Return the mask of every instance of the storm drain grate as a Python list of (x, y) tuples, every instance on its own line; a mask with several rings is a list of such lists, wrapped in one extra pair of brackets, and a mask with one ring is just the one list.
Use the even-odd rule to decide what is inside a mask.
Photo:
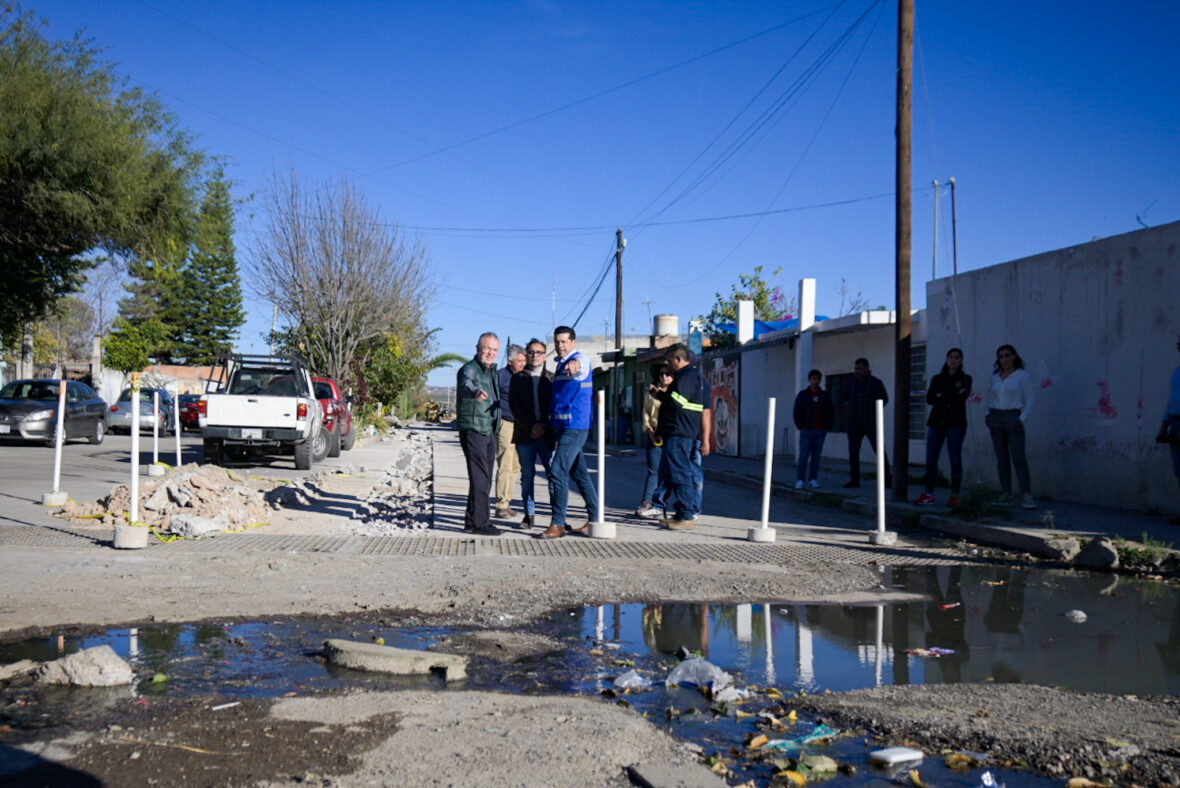
[(303, 536), (273, 536), (253, 534), (221, 534), (214, 538), (191, 541), (186, 540), (171, 543), (170, 546), (199, 552), (272, 553), (306, 552), (317, 553), (337, 553), (354, 543), (354, 538), (347, 537)]
[(368, 555), (437, 556), (468, 556), (476, 554), (476, 542), (472, 539), (412, 536), (377, 537), (367, 538), (357, 552)]
[(73, 529), (54, 526), (0, 526), (0, 545), (14, 546), (74, 548), (85, 548), (95, 546), (110, 546), (113, 539), (113, 529)]

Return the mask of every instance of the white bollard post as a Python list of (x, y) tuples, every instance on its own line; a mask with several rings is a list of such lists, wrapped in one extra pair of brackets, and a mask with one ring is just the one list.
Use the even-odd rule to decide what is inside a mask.
[(776, 399), (772, 396), (768, 401), (766, 448), (765, 452), (761, 526), (748, 528), (747, 540), (754, 542), (771, 543), (775, 541), (775, 531), (769, 527), (769, 514), (772, 479)]
[(46, 506), (63, 506), (68, 500), (68, 494), (60, 490), (61, 461), (64, 439), (64, 426), (66, 402), (67, 383), (64, 379), (60, 381), (55, 432), (55, 439), (53, 485), (52, 492), (43, 494), (41, 503)]
[(152, 463), (147, 470), (149, 476), (154, 477), (164, 476), (164, 469), (159, 463), (159, 425), (160, 421), (159, 390), (153, 392), (153, 409), (152, 413), (153, 421), (153, 459)]
[(892, 545), (896, 543), (897, 533), (885, 531), (886, 512), (885, 493), (885, 477), (886, 479), (884, 432), (884, 401), (879, 399), (875, 401), (876, 430), (877, 488), (877, 530), (871, 534), (870, 542), (875, 545)]
[(180, 416), (179, 387), (172, 391), (174, 408), (174, 425), (175, 447), (175, 467), (179, 468), (182, 464), (181, 425)]
[(614, 522), (605, 522), (605, 392), (601, 389), (597, 395), (596, 417), (597, 421), (598, 473), (597, 483), (598, 513), (597, 520), (590, 524), (590, 534), (591, 538), (612, 539), (616, 538), (616, 527)]
[(139, 445), (139, 403), (141, 387), (140, 382), (140, 373), (132, 373), (131, 390), (131, 398), (133, 405), (131, 412), (132, 419), (131, 430), (131, 462), (130, 495), (127, 525), (116, 524), (115, 531), (114, 547), (121, 549), (143, 548), (147, 546), (148, 529), (138, 523), (138, 507), (140, 466)]

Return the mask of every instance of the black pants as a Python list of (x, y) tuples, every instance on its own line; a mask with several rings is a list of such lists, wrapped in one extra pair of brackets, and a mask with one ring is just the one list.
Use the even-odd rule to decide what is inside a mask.
[(468, 495), (464, 521), (466, 529), (492, 527), (489, 509), (490, 505), (490, 493), (495, 462), (497, 444), (495, 435), (483, 435), (473, 431), (460, 431), (460, 443), (464, 453), (469, 481)]
[[(875, 453), (878, 449), (876, 442), (876, 429), (875, 424), (859, 424), (853, 423), (848, 425), (847, 432), (849, 451), (850, 476), (852, 482), (859, 483), (861, 478), (860, 473), (860, 451), (863, 439), (867, 438)], [(892, 475), (886, 451), (884, 455), (884, 461), (886, 472), (886, 486), (891, 486)]]

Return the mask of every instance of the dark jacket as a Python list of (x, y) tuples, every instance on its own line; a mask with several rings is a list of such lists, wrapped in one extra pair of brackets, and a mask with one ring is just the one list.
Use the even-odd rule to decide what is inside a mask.
[[(499, 428), (500, 414), (498, 377), (495, 366), (486, 368), (474, 357), (458, 370), (456, 392), (457, 402), (456, 425), (459, 431), (470, 431), (485, 435), (494, 435)], [(475, 399), (480, 389), (488, 393), (488, 398), (482, 401)]]
[(884, 385), (881, 380), (869, 374), (863, 382), (858, 379), (853, 375), (846, 388), (847, 396), (845, 403), (847, 410), (847, 424), (860, 426), (875, 425), (875, 400), (882, 400), (885, 405), (890, 401)]
[(927, 424), (930, 427), (942, 429), (966, 429), (967, 425), (966, 409), (965, 405), (972, 391), (972, 378), (961, 371), (954, 375), (939, 373), (932, 377), (926, 399), (927, 403), (932, 406)]
[(515, 416), (512, 440), (513, 444), (522, 444), (531, 441), (531, 428), (536, 422), (545, 426), (545, 433), (542, 437), (551, 445), (553, 436), (553, 431), (549, 424), (549, 411), (552, 400), (553, 384), (553, 373), (545, 369), (537, 378), (537, 392), (536, 413), (539, 413), (539, 419), (534, 418), (534, 405), (533, 376), (525, 369), (513, 375), (510, 382), (509, 395), (510, 406)]
[(499, 398), (500, 408), (500, 416), (503, 421), (514, 422), (514, 416), (509, 399), (510, 383), (514, 373), (506, 366), (498, 369), (498, 381), (500, 394)]
[(698, 440), (702, 438), (702, 418), (706, 403), (706, 384), (701, 374), (695, 367), (687, 366), (677, 372), (671, 384), (666, 391), (652, 393), (661, 403), (656, 434), (662, 437), (686, 437)]
[(820, 429), (827, 431), (833, 430), (835, 420), (835, 410), (830, 391), (820, 389), (818, 404), (813, 399), (810, 386), (799, 392), (794, 403), (793, 416), (795, 425), (798, 430), (815, 430), (815, 413), (817, 409), (819, 413)]

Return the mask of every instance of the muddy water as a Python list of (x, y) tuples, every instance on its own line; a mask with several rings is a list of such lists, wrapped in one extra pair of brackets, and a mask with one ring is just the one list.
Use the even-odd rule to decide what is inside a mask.
[[(504, 664), (473, 658), (464, 687), (523, 693), (580, 694), (626, 705), (712, 753), (728, 753), (755, 732), (754, 717), (737, 718), (732, 707), (722, 712), (697, 689), (663, 687), (663, 680), (679, 662), (676, 652), (698, 654), (734, 676), (737, 687), (752, 690), (751, 699), (738, 707), (753, 714), (777, 706), (768, 686), (788, 693), (844, 690), (885, 684), (989, 681), (1034, 683), (1114, 693), (1180, 694), (1180, 594), (1168, 587), (1098, 576), (989, 567), (943, 567), (883, 570), (882, 586), (924, 594), (924, 602), (850, 607), (811, 605), (628, 604), (560, 611), (540, 630), (569, 644), (567, 651)], [(318, 655), (324, 638), (338, 637), (416, 649), (428, 648), (456, 631), (442, 628), (392, 628), (340, 617), (113, 630), (87, 637), (53, 637), (0, 646), (0, 665), (23, 658), (45, 660), (105, 642), (134, 665), (139, 683), (130, 690), (5, 691), (0, 697), (0, 722), (32, 733), (38, 728), (98, 715), (113, 695), (213, 695), (227, 697), (273, 697), (353, 688), (446, 687), (435, 677), (390, 677), (332, 669)], [(837, 778), (843, 783), (867, 784), (890, 776), (868, 766), (871, 743), (849, 735), (808, 749), (857, 768), (856, 776)], [(940, 785), (980, 786), (984, 771), (955, 772), (933, 757), (922, 764), (922, 778)], [(767, 784), (772, 770), (769, 764), (729, 759), (739, 778)], [(625, 693), (614, 687), (614, 679), (632, 668), (654, 684), (650, 689)], [(1057, 784), (1022, 773), (991, 770), (1009, 788)], [(815, 721), (802, 718), (785, 737), (807, 734)]]

